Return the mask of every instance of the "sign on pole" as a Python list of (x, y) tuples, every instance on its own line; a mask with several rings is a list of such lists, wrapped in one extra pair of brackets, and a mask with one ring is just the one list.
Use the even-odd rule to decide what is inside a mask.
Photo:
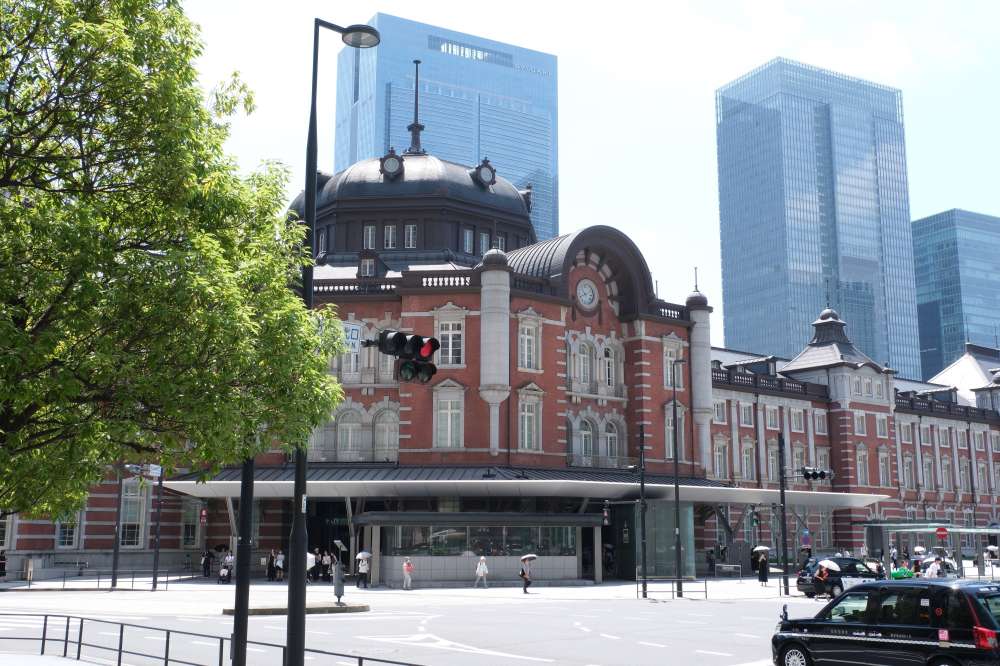
[(207, 521), (208, 513), (206, 508), (202, 508), (200, 511), (200, 523), (203, 525), (207, 524)]
[(150, 464), (148, 466), (148, 473), (151, 477), (155, 478), (159, 478), (162, 473), (162, 468), (160, 465)]
[(349, 350), (353, 353), (359, 353), (361, 348), (362, 334), (362, 326), (354, 322), (341, 322), (345, 335), (345, 340)]
[(941, 526), (936, 529), (935, 532), (937, 538), (942, 540), (946, 539), (948, 535), (948, 531), (945, 527)]

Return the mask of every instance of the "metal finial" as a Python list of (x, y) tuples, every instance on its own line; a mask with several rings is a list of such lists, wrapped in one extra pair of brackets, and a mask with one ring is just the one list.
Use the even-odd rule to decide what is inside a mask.
[(425, 127), (419, 123), (419, 66), (421, 62), (418, 58), (413, 61), (415, 68), (414, 105), (414, 121), (406, 128), (411, 134), (411, 144), (404, 154), (425, 154), (426, 151), (422, 149), (421, 144), (420, 134)]
[(694, 268), (694, 291), (698, 292), (698, 269), (696, 265)]
[(828, 309), (831, 307), (830, 304), (829, 278), (825, 278), (825, 282), (826, 287), (825, 291), (826, 307)]

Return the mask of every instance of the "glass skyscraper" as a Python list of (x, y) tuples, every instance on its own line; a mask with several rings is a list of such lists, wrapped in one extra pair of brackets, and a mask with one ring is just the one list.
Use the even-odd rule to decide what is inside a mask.
[(792, 357), (811, 336), (810, 323), (829, 302), (849, 324), (851, 338), (867, 355), (911, 378), (920, 376), (917, 323), (901, 96), (898, 90), (780, 58), (763, 65), (716, 91), (716, 110), (725, 342), (728, 347), (749, 351), (764, 351)]
[(380, 157), (392, 146), (400, 153), (410, 145), (408, 126), (413, 120), (414, 60), (420, 59), (420, 121), (426, 128), (422, 135), (423, 147), (437, 158), (472, 166), (486, 157), (501, 175), (520, 188), (532, 185), (532, 220), (539, 241), (558, 235), (558, 169), (557, 60), (555, 56), (380, 13), (369, 22), (381, 32), (381, 42), (376, 49), (343, 49), (338, 56), (335, 155), (336, 172), (362, 159)]
[(924, 378), (930, 378), (963, 354), (965, 341), (988, 346), (996, 346), (1000, 330), (1000, 218), (961, 210), (954, 209), (914, 221), (912, 226), (922, 369)]

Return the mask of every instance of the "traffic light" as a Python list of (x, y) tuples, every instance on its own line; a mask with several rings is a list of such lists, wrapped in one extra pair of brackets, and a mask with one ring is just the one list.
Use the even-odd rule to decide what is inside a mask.
[(834, 473), (830, 470), (821, 469), (810, 467), (803, 467), (801, 470), (802, 477), (806, 480), (811, 481), (819, 481), (832, 479)]
[(415, 379), (426, 384), (436, 373), (436, 367), (431, 361), (435, 352), (441, 347), (437, 338), (405, 333), (391, 329), (381, 331), (378, 340), (366, 342), (366, 346), (377, 346), (380, 352), (400, 359), (396, 369), (396, 378), (400, 381), (411, 381)]

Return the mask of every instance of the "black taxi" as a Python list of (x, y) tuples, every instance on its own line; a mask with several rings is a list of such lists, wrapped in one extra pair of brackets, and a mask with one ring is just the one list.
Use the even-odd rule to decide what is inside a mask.
[(881, 581), (856, 585), (832, 600), (814, 618), (789, 620), (785, 611), (772, 638), (772, 656), (777, 666), (830, 666), (843, 664), (881, 666), (1000, 666), (998, 639), (1000, 632), (1000, 585), (947, 579), (910, 579), (894, 581)]

